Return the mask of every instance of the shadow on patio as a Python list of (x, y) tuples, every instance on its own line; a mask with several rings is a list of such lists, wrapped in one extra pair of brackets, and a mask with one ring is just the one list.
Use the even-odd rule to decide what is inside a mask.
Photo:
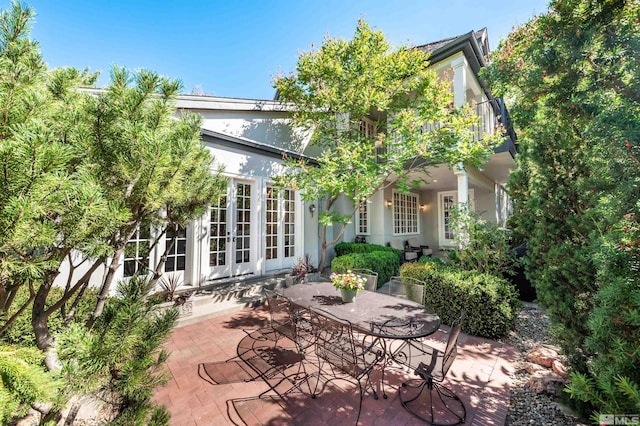
[[(346, 380), (334, 380), (327, 383), (322, 392), (313, 400), (309, 395), (300, 366), (300, 359), (291, 340), (281, 337), (276, 347), (272, 338), (263, 339), (255, 331), (268, 325), (268, 312), (260, 306), (213, 318), (175, 329), (166, 347), (172, 353), (167, 364), (170, 381), (156, 393), (155, 400), (165, 405), (172, 415), (171, 423), (175, 425), (292, 425), (331, 425), (355, 424), (359, 397), (357, 384)], [(467, 408), (466, 425), (504, 425), (510, 393), (510, 379), (517, 356), (516, 349), (501, 343), (462, 334), (459, 341), (458, 355), (444, 383), (461, 398)], [(364, 397), (359, 425), (406, 425), (423, 424), (401, 406), (398, 396), (398, 387), (404, 381), (415, 376), (393, 368), (385, 370), (385, 386), (388, 399), (374, 399), (369, 391)], [(436, 347), (442, 347), (447, 335), (439, 330), (427, 340)], [(371, 380), (380, 392), (380, 369), (375, 369)], [(308, 375), (313, 375), (313, 370), (306, 364)]]

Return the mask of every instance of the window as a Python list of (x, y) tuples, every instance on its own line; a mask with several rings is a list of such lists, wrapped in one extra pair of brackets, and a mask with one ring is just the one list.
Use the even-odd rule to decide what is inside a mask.
[(358, 234), (363, 235), (368, 235), (369, 233), (368, 229), (369, 221), (368, 203), (365, 201), (359, 204), (357, 216), (358, 214)]
[(170, 227), (166, 233), (166, 244), (169, 245), (175, 236), (175, 239), (173, 245), (168, 252), (164, 268), (165, 272), (184, 271), (186, 263), (186, 229), (179, 227), (176, 228)]
[(130, 240), (126, 244), (124, 252), (124, 277), (130, 277), (136, 274), (144, 274), (148, 273), (149, 263), (150, 235), (150, 226), (142, 226), (136, 230), (136, 232)]
[(418, 196), (414, 194), (403, 194), (395, 192), (393, 194), (393, 217), (394, 235), (411, 234), (419, 233), (418, 213), (419, 209)]
[(375, 123), (371, 120), (367, 118), (362, 118), (360, 121), (359, 130), (362, 135), (368, 138), (374, 139), (372, 138), (374, 138), (376, 134), (375, 127), (376, 129)]
[(444, 239), (453, 241), (455, 237), (453, 230), (451, 228), (451, 213), (453, 206), (457, 204), (456, 196), (454, 194), (448, 195), (444, 194), (446, 195), (442, 195), (442, 203), (443, 225)]

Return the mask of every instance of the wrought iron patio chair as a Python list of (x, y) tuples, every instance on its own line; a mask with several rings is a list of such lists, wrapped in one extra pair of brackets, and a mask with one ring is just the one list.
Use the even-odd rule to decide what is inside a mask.
[(294, 317), (292, 317), (292, 308), (289, 300), (284, 297), (273, 290), (267, 289), (263, 289), (266, 297), (266, 301), (270, 316), (269, 317), (270, 328), (273, 330), (276, 335), (275, 339), (277, 344), (279, 337), (283, 336), (287, 337), (291, 340), (295, 341), (295, 332)]
[(369, 387), (372, 391), (374, 399), (378, 399), (377, 393), (371, 381), (370, 375), (373, 368), (384, 359), (384, 353), (378, 343), (379, 339), (365, 334), (355, 333), (350, 322), (338, 318), (327, 312), (320, 309), (311, 308), (311, 322), (315, 333), (316, 339), (314, 348), (317, 361), (318, 377), (315, 388), (312, 392), (312, 399), (321, 391), (319, 383), (323, 382), (322, 387), (328, 382), (335, 379), (345, 379), (345, 375), (355, 380), (359, 386), (360, 397), (356, 425), (359, 419), (365, 392)]
[(315, 343), (315, 337), (310, 320), (309, 310), (291, 304), (288, 299), (272, 290), (264, 289), (270, 314), (270, 327), (277, 335), (275, 339), (277, 343), (280, 336), (284, 336), (291, 340), (295, 343), (299, 353), (303, 355), (306, 350)]
[[(464, 317), (463, 313), (451, 326), (444, 351), (440, 351), (424, 343), (420, 340), (408, 340), (392, 355), (395, 361), (412, 369), (419, 378), (402, 383), (399, 391), (399, 395), (402, 406), (416, 417), (432, 425), (448, 426), (464, 423), (466, 416), (466, 409), (464, 404), (454, 392), (441, 384), (457, 355), (457, 345)], [(428, 400), (426, 404), (421, 400), (423, 393)]]
[(390, 278), (389, 285), (389, 294), (398, 297), (410, 300), (424, 305), (426, 282), (410, 277), (402, 277), (396, 276)]
[[(294, 343), (296, 351), (299, 357), (299, 363), (297, 372), (292, 375), (284, 377), (277, 385), (270, 386), (273, 390), (285, 379), (293, 382), (295, 386), (299, 388), (299, 382), (306, 379), (307, 375), (305, 366), (303, 361), (308, 349), (315, 343), (315, 338), (311, 326), (310, 317), (307, 309), (300, 308), (291, 304), (289, 300), (283, 296), (272, 290), (264, 289), (265, 294), (270, 316), (270, 328), (275, 335), (274, 340), (274, 347), (278, 347), (278, 342), (283, 335)], [(263, 396), (268, 390), (259, 395)]]
[(353, 273), (365, 278), (366, 280), (365, 286), (365, 290), (375, 292), (377, 289), (378, 273), (368, 269), (351, 269)]

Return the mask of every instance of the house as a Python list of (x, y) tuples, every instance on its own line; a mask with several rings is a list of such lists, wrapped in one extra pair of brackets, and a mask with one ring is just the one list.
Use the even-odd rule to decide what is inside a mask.
[[(263, 276), (289, 269), (297, 259), (307, 253), (317, 262), (320, 252), (316, 203), (303, 203), (295, 191), (274, 192), (271, 178), (283, 169), (283, 154), (313, 160), (306, 147), (309, 136), (290, 127), (288, 107), (275, 100), (259, 100), (183, 95), (177, 99), (177, 114), (187, 110), (203, 116), (202, 139), (228, 178), (227, 192), (207, 213), (180, 233), (165, 266), (165, 271), (174, 275), (183, 283), (197, 286), (229, 278)], [(509, 212), (509, 203), (504, 185), (515, 166), (516, 139), (508, 120), (508, 114), (501, 100), (494, 98), (477, 73), (487, 62), (488, 46), (487, 31), (483, 30), (417, 47), (431, 53), (431, 64), (441, 76), (451, 74), (455, 105), (469, 104), (475, 107), (481, 119), (477, 137), (484, 132), (493, 132), (500, 121), (508, 130), (504, 141), (481, 171), (474, 168), (451, 170), (447, 167), (435, 167), (430, 170), (430, 182), (407, 194), (396, 192), (392, 187), (374, 194), (367, 203), (362, 205), (344, 235), (344, 241), (353, 241), (356, 236), (364, 236), (368, 242), (384, 244), (395, 238), (405, 240), (411, 236), (435, 249), (453, 246), (453, 237), (448, 223), (451, 205), (466, 201), (488, 221), (504, 224)], [(162, 240), (156, 245), (147, 260), (144, 251), (153, 235), (153, 230), (141, 230), (129, 243), (116, 280), (134, 274), (138, 260), (154, 265), (166, 246)], [(346, 201), (337, 207), (351, 212), (352, 206)], [(362, 130), (367, 131), (367, 118), (363, 117)]]
[(471, 167), (453, 170), (445, 166), (429, 168), (429, 183), (408, 194), (398, 193), (392, 188), (376, 193), (367, 204), (361, 206), (352, 226), (345, 232), (344, 241), (352, 241), (357, 236), (364, 236), (367, 242), (384, 244), (394, 238), (405, 240), (410, 237), (416, 237), (421, 244), (428, 245), (436, 250), (454, 247), (455, 243), (449, 224), (451, 206), (465, 202), (486, 221), (504, 225), (509, 215), (510, 205), (504, 186), (511, 171), (515, 168), (516, 136), (509, 120), (508, 112), (502, 100), (494, 98), (479, 76), (480, 69), (486, 65), (489, 51), (487, 28), (416, 47), (430, 53), (431, 65), (441, 77), (451, 76), (455, 106), (469, 105), (475, 108), (480, 120), (475, 136), (481, 138), (483, 133), (493, 134), (500, 123), (506, 131), (506, 137), (481, 170)]

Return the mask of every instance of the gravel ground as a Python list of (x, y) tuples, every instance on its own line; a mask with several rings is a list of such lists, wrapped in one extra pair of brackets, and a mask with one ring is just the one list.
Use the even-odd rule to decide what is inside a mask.
[(535, 346), (541, 344), (552, 344), (551, 338), (548, 333), (549, 320), (544, 311), (528, 303), (520, 312), (516, 321), (516, 329), (509, 334), (503, 341), (517, 347), (523, 355), (515, 367), (516, 372), (512, 384), (511, 401), (506, 420), (506, 425), (510, 426), (531, 425), (566, 426), (583, 425), (566, 412), (569, 411), (552, 398), (546, 395), (537, 395), (530, 391), (528, 385), (529, 375), (521, 367), (525, 355)]

